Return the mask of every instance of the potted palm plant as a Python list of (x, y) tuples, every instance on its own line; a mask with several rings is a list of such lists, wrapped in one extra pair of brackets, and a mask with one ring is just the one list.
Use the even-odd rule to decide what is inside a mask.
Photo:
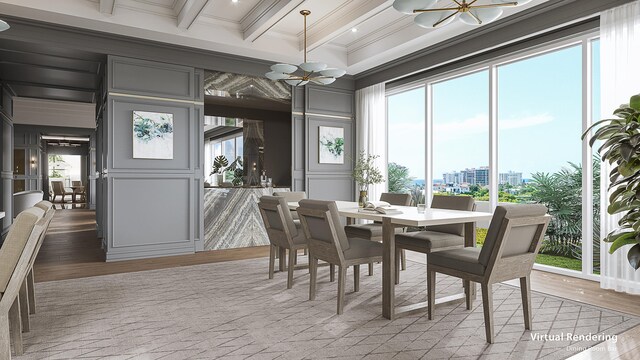
[(612, 244), (608, 252), (612, 253), (626, 245), (634, 245), (628, 249), (627, 257), (630, 264), (637, 271), (640, 267), (640, 95), (636, 95), (630, 98), (630, 103), (623, 105), (614, 111), (615, 118), (602, 120), (595, 123), (582, 135), (583, 140), (592, 130), (600, 125), (591, 138), (589, 144), (592, 148), (598, 139), (604, 142), (597, 151), (601, 154), (602, 161), (607, 161), (614, 166), (609, 175), (611, 183), (609, 187), (610, 194), (607, 212), (611, 214), (623, 214), (618, 223), (620, 227), (607, 235), (604, 241)]
[(368, 155), (363, 151), (361, 151), (355, 163), (353, 173), (353, 177), (358, 184), (360, 193), (358, 202), (360, 207), (363, 207), (368, 200), (368, 186), (385, 182), (381, 172), (375, 164), (375, 161), (380, 155)]
[(215, 180), (216, 180), (214, 185), (222, 186), (224, 179), (224, 172), (226, 168), (229, 164), (227, 158), (223, 155), (218, 155), (214, 160), (212, 171), (209, 175), (215, 175)]

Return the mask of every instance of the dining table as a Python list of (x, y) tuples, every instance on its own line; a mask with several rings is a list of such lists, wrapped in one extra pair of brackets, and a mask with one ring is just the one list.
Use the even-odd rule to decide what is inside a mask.
[[(476, 222), (490, 220), (493, 214), (485, 212), (452, 210), (429, 208), (420, 213), (417, 207), (407, 206), (392, 206), (401, 213), (384, 214), (373, 211), (362, 211), (357, 202), (336, 201), (339, 214), (347, 219), (347, 224), (353, 224), (358, 219), (381, 222), (383, 227), (382, 292), (382, 317), (392, 320), (402, 313), (418, 311), (427, 307), (427, 301), (396, 308), (395, 303), (395, 253), (396, 249), (395, 240), (395, 228), (419, 227), (452, 224), (464, 224), (464, 247), (476, 247)], [(471, 303), (476, 298), (476, 285), (472, 281), (468, 288), (464, 288), (464, 293), (456, 294), (436, 299), (436, 304), (441, 304), (458, 301), (465, 298), (466, 292), (470, 292)], [(289, 202), (288, 206), (290, 210), (295, 210), (299, 206), (297, 202)]]

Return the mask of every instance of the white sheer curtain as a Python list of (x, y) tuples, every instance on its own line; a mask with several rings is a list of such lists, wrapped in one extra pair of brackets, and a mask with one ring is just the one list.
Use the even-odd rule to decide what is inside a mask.
[[(630, 96), (640, 93), (640, 72), (637, 67), (640, 62), (640, 0), (601, 13), (601, 98), (602, 118), (611, 118), (613, 110), (621, 104), (628, 103)], [(636, 271), (629, 265), (626, 254), (629, 246), (619, 249), (612, 255), (608, 253), (610, 243), (601, 247), (601, 288), (636, 294), (640, 294), (640, 271)], [(602, 237), (618, 227), (619, 216), (609, 216), (606, 211), (609, 181), (608, 177), (611, 167), (606, 161), (602, 166), (601, 187), (602, 203), (601, 214), (601, 225)]]
[[(382, 172), (386, 181), (387, 173), (386, 134), (387, 130), (386, 121), (386, 109), (385, 86), (384, 83), (375, 85), (356, 91), (356, 142), (357, 154), (363, 151), (367, 154), (381, 156), (376, 160), (376, 164)], [(386, 183), (369, 186), (368, 193), (369, 200), (378, 200), (381, 194), (386, 191)]]

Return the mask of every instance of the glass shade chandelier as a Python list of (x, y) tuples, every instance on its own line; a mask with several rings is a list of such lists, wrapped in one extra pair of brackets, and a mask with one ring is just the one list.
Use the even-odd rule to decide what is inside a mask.
[(341, 69), (333, 68), (328, 68), (325, 63), (307, 60), (307, 16), (312, 13), (308, 10), (303, 10), (299, 12), (304, 18), (304, 62), (298, 66), (290, 64), (276, 64), (271, 66), (271, 71), (266, 73), (265, 76), (270, 79), (276, 81), (283, 81), (288, 84), (294, 86), (303, 86), (311, 82), (315, 84), (326, 85), (333, 83), (338, 78), (344, 75), (346, 71)]
[(436, 8), (437, 0), (394, 0), (393, 7), (398, 11), (405, 14), (419, 14), (414, 18), (414, 22), (418, 25), (425, 28), (434, 28), (443, 26), (452, 22), (456, 17), (462, 22), (469, 25), (480, 25), (492, 22), (499, 18), (503, 13), (503, 8), (524, 5), (532, 0), (492, 0), (488, 3), (477, 4), (480, 0), (452, 0), (452, 6)]

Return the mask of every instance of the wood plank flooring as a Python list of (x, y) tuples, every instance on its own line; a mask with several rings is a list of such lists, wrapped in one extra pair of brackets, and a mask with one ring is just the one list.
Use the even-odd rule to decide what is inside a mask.
[[(35, 265), (35, 281), (42, 282), (158, 269), (264, 257), (268, 257), (268, 247), (259, 247), (203, 252), (195, 254), (129, 261), (105, 262), (100, 240), (96, 236), (94, 211), (83, 209), (57, 210)], [(596, 282), (533, 270), (531, 278), (532, 290), (640, 316), (640, 297), (601, 289)], [(640, 326), (619, 336), (617, 343), (610, 341), (576, 355), (572, 359), (636, 359), (640, 350)], [(422, 254), (412, 254), (408, 259), (419, 262), (424, 262)]]

